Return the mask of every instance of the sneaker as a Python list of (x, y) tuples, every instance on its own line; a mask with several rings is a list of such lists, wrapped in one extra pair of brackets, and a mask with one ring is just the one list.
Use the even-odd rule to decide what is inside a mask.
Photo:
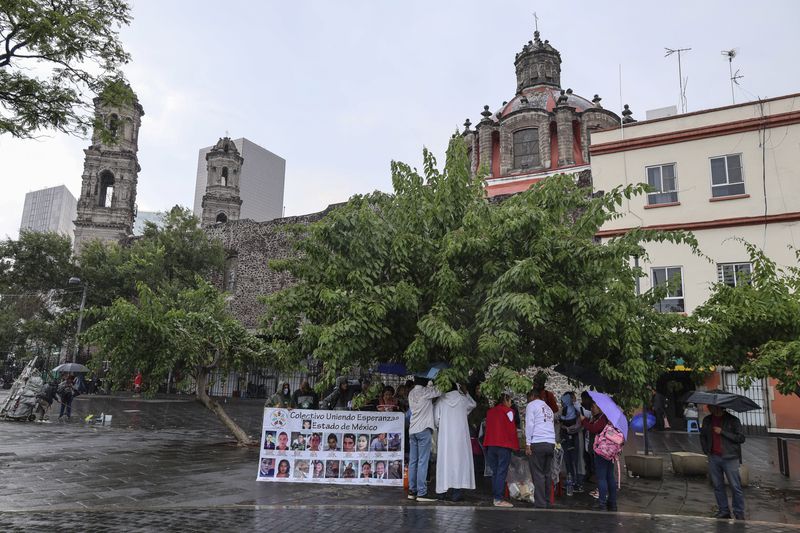
[(737, 520), (745, 520), (745, 515), (743, 514), (735, 514), (734, 517)]
[(508, 508), (513, 507), (513, 504), (509, 502), (502, 500), (495, 500), (492, 504), (496, 507), (503, 507)]
[(613, 512), (617, 512), (618, 510), (617, 505), (608, 504), (608, 511)]
[(421, 502), (425, 503), (432, 502), (436, 502), (437, 500), (433, 498), (430, 498), (426, 496), (417, 496), (416, 499), (417, 502)]
[(714, 518), (719, 519), (731, 519), (731, 517), (730, 513), (721, 513), (719, 512), (714, 515)]
[(411, 500), (416, 500), (416, 494), (411, 492), (409, 492), (407, 496), (408, 499)]
[(606, 502), (602, 502), (599, 501), (595, 502), (592, 508), (592, 510), (599, 511), (606, 511), (608, 510), (608, 506)]
[(591, 497), (596, 499), (599, 498), (599, 490), (597, 489), (593, 489), (589, 494)]

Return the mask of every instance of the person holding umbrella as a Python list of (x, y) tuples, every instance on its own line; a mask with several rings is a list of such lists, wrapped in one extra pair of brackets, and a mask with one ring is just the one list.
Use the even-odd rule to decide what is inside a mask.
[(729, 408), (741, 412), (761, 408), (749, 398), (723, 391), (696, 391), (686, 399), (690, 402), (707, 404), (710, 414), (703, 419), (700, 433), (702, 450), (708, 457), (709, 472), (718, 506), (715, 518), (731, 519), (729, 504), (723, 476), (727, 477), (732, 493), (732, 502), (734, 518), (738, 520), (745, 520), (744, 498), (739, 471), (739, 465), (741, 461), (741, 446), (745, 439), (739, 419), (725, 410)]
[(591, 409), (592, 419), (582, 419), (582, 425), (594, 438), (593, 446), (595, 470), (598, 484), (599, 498), (595, 505), (595, 509), (617, 512), (617, 481), (614, 469), (614, 463), (618, 461), (628, 430), (627, 418), (622, 410), (608, 395), (593, 391), (588, 391), (592, 401)]

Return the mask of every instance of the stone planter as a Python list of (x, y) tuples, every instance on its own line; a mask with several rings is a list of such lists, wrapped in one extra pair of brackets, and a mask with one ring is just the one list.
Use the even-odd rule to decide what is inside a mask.
[(708, 460), (705, 455), (691, 452), (674, 452), (670, 454), (672, 463), (672, 467), (675, 474), (680, 475), (690, 476), (707, 475), (708, 471)]
[(657, 456), (630, 455), (625, 457), (626, 466), (629, 471), (638, 476), (644, 478), (650, 478), (659, 479), (663, 477), (663, 457)]

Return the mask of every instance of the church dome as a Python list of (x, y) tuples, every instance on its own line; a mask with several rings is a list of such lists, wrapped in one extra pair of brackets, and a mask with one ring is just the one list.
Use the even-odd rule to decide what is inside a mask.
[(550, 112), (554, 111), (560, 97), (566, 98), (566, 105), (575, 108), (576, 112), (581, 112), (587, 109), (595, 107), (592, 102), (572, 92), (571, 88), (564, 91), (558, 88), (544, 85), (526, 88), (496, 112), (492, 118), (496, 120), (517, 111), (529, 109), (538, 109)]

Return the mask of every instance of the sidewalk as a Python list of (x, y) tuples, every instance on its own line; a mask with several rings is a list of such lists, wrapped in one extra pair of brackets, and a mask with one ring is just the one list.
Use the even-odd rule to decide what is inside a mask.
[[(145, 399), (126, 396), (80, 396), (74, 400), (72, 422), (43, 424), (0, 421), (0, 477), (0, 511), (20, 511), (0, 514), (0, 531), (20, 526), (20, 520), (45, 520), (50, 525), (91, 509), (93, 517), (110, 511), (115, 517), (126, 511), (145, 518), (157, 509), (192, 520), (216, 508), (233, 523), (260, 523), (285, 516), (285, 509), (324, 509), (327, 516), (373, 516), (372, 510), (415, 523), (447, 516), (456, 523), (468, 522), (471, 526), (455, 529), (462, 532), (472, 530), (475, 524), (490, 524), (501, 511), (491, 507), (488, 492), (474, 491), (463, 504), (417, 504), (407, 500), (398, 488), (256, 483), (258, 449), (239, 449), (214, 416), (189, 397), (174, 396)], [(570, 524), (652, 524), (651, 515), (669, 515), (654, 520), (671, 531), (707, 531), (712, 527), (726, 532), (724, 521), (708, 521), (714, 496), (704, 480), (679, 478), (667, 471), (662, 480), (622, 479), (618, 515), (583, 513), (594, 501), (586, 494), (557, 499), (558, 508), (570, 517)], [(800, 525), (800, 490), (796, 481), (787, 481), (778, 474), (765, 453), (774, 447), (774, 438), (749, 438), (745, 446), (745, 461), (751, 465), (752, 484), (745, 490), (751, 531), (759, 521)], [(263, 400), (230, 400), (226, 405), (226, 411), (252, 435), (260, 434)], [(653, 446), (658, 451), (700, 448), (693, 435), (667, 433), (654, 435)], [(523, 503), (502, 518), (510, 524), (525, 524), (527, 514), (548, 517), (558, 527), (557, 510), (547, 514), (526, 510)], [(102, 413), (113, 415), (110, 428), (83, 423), (83, 416)], [(57, 418), (57, 409), (51, 409), (52, 418)], [(375, 515), (376, 524), (384, 519)]]

